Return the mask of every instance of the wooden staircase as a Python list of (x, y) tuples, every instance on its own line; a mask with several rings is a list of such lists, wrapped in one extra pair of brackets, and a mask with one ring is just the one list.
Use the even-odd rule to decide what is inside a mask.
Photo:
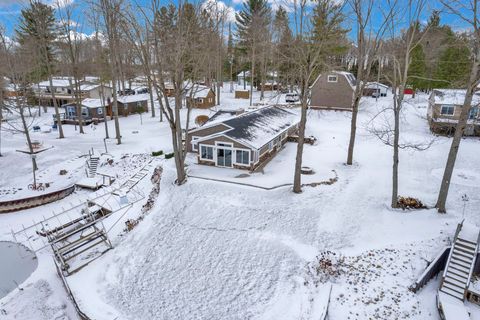
[(96, 176), (98, 166), (100, 158), (98, 156), (94, 156), (92, 155), (89, 160), (88, 167), (88, 177), (92, 178)]
[(462, 223), (457, 226), (456, 235), (447, 262), (439, 291), (462, 301), (464, 300), (466, 291), (471, 279), (478, 249), (479, 235), (480, 231), (477, 227)]

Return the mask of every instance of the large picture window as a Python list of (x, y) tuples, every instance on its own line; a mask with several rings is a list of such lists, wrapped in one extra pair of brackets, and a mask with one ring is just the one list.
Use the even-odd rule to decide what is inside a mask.
[(248, 165), (250, 161), (249, 162), (250, 155), (249, 151), (241, 150), (236, 150), (236, 163), (243, 164), (244, 164)]
[(454, 114), (455, 106), (453, 105), (442, 105), (440, 111), (441, 115), (452, 115)]
[(201, 146), (201, 151), (200, 155), (201, 159), (213, 160), (213, 147), (203, 146)]

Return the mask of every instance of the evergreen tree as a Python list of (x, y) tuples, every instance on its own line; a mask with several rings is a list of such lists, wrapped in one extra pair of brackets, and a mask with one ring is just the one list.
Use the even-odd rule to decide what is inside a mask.
[[(22, 50), (32, 53), (32, 57), (35, 61), (34, 65), (35, 67), (30, 76), (35, 82), (46, 76), (49, 78), (50, 87), (53, 87), (52, 77), (54, 73), (54, 62), (53, 47), (58, 35), (58, 29), (53, 8), (36, 0), (31, 0), (29, 7), (22, 9), (20, 21), (18, 28), (16, 31), (17, 38)], [(56, 125), (58, 126), (59, 138), (64, 138), (63, 130), (57, 100), (55, 96), (55, 90), (50, 92), (55, 112)]]
[(433, 11), (428, 21), (427, 28), (438, 27), (440, 26), (440, 11), (438, 10), (433, 10)]
[(276, 12), (273, 22), (273, 42), (275, 49), (275, 62), (279, 80), (284, 85), (288, 85), (292, 76), (292, 74), (294, 68), (291, 59), (293, 60), (291, 47), (293, 40), (293, 36), (289, 24), (288, 14), (284, 8), (281, 5)]
[(413, 89), (419, 89), (424, 90), (428, 88), (428, 81), (426, 81), (426, 69), (425, 54), (422, 45), (418, 43), (413, 49), (411, 55), (411, 61), (408, 73), (408, 79), (407, 84), (413, 87)]
[(38, 1), (32, 1), (29, 7), (22, 9), (21, 14), (20, 22), (16, 32), (17, 41), (20, 45), (22, 50), (29, 53), (34, 61), (34, 68), (30, 75), (31, 81), (36, 82), (50, 76), (49, 71), (53, 70), (54, 62), (53, 47), (58, 34), (58, 30), (55, 19), (54, 10), (51, 6), (42, 3)]
[(464, 87), (468, 77), (471, 65), (470, 53), (468, 47), (462, 44), (457, 42), (458, 43), (451, 44), (444, 50), (440, 56), (435, 74), (436, 84), (440, 87), (448, 87), (453, 88), (460, 87)]
[(253, 85), (254, 87), (256, 72), (255, 67), (260, 59), (263, 52), (266, 48), (267, 43), (270, 41), (269, 36), (269, 26), (271, 19), (271, 9), (268, 4), (267, 0), (248, 0), (243, 3), (243, 9), (238, 13), (236, 13), (236, 22), (238, 42), (243, 52), (249, 55), (250, 59), (251, 88), (250, 89), (250, 105), (252, 105)]
[(344, 53), (347, 49), (346, 42), (346, 34), (350, 31), (342, 26), (345, 20), (345, 16), (342, 10), (342, 4), (329, 0), (319, 0), (314, 8), (312, 17), (313, 29), (312, 36), (314, 41), (323, 44), (329, 44), (324, 48), (325, 54), (339, 54)]

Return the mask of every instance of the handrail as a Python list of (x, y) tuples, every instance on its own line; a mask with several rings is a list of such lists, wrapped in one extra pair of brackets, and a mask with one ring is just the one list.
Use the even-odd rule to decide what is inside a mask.
[(456, 230), (452, 244), (452, 247), (449, 254), (442, 277), (443, 278), (445, 278), (450, 262), (451, 258), (453, 254), (454, 249), (459, 233), (461, 230), (462, 229), (464, 220), (462, 220), (457, 226)]

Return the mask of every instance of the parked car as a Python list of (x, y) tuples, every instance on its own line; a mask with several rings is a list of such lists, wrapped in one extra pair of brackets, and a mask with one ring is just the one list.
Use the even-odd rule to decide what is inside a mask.
[(119, 90), (118, 93), (120, 95), (135, 95), (135, 91), (131, 89), (128, 89), (128, 88), (124, 90)]
[(294, 93), (287, 93), (285, 99), (286, 102), (288, 103), (292, 103), (299, 102), (300, 100), (300, 98), (298, 94)]
[(137, 94), (145, 94), (149, 93), (149, 89), (147, 88), (142, 88), (137, 90)]

